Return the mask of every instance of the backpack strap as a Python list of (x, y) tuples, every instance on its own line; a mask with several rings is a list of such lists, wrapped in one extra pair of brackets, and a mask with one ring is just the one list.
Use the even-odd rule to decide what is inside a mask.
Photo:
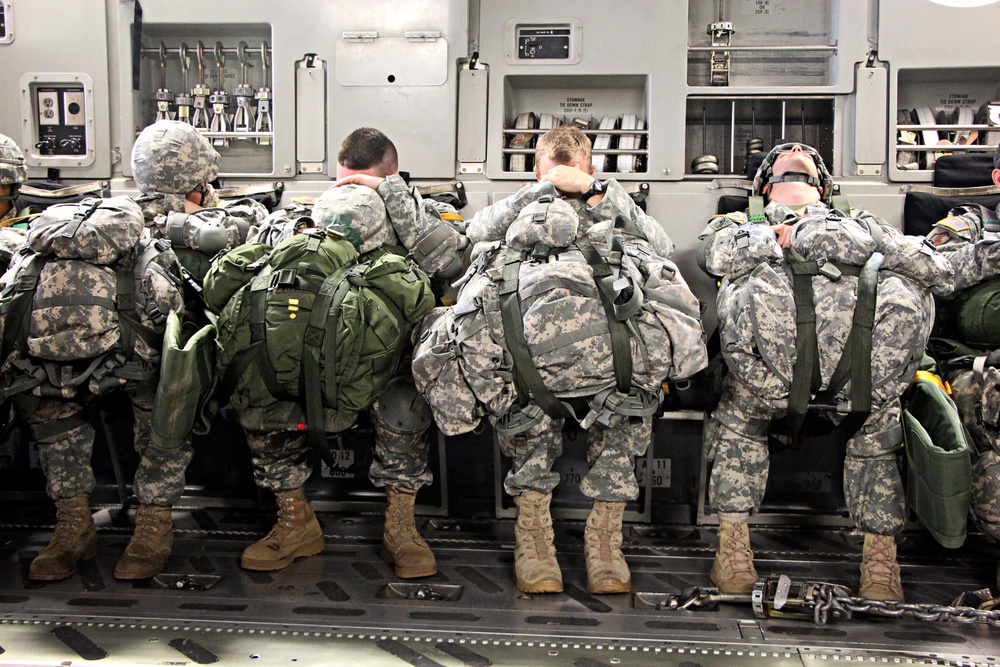
[[(339, 312), (342, 304), (351, 287), (348, 275), (359, 266), (351, 263), (337, 270), (323, 281), (314, 300), (309, 322), (304, 334), (301, 357), (300, 395), (303, 399), (308, 441), (330, 467), (335, 467), (337, 463), (331, 452), (326, 439), (326, 428), (323, 410), (323, 397), (320, 361), (327, 331), (335, 338), (332, 348), (336, 348), (340, 328), (334, 314)], [(334, 360), (327, 358), (326, 390), (327, 396), (336, 397), (338, 393), (337, 375)], [(354, 354), (350, 357), (356, 359), (358, 355)]]
[[(793, 292), (796, 308), (796, 358), (788, 401), (787, 418), (790, 432), (795, 435), (800, 430), (810, 403), (817, 407), (832, 406), (834, 396), (851, 380), (850, 396), (851, 412), (840, 425), (848, 438), (853, 436), (866, 420), (871, 411), (871, 350), (878, 281), (877, 274), (885, 257), (875, 251), (862, 268), (807, 260), (793, 248), (787, 248), (783, 253), (793, 275)], [(858, 276), (858, 294), (852, 317), (852, 326), (839, 362), (825, 391), (819, 392), (821, 381), (816, 330), (816, 320), (812, 281), (814, 275), (823, 275), (835, 281), (844, 275)]]
[(506, 249), (503, 273), (503, 282), (500, 290), (499, 301), (505, 340), (513, 360), (514, 379), (518, 392), (520, 405), (524, 409), (532, 398), (542, 410), (553, 419), (570, 417), (575, 418), (575, 414), (570, 407), (558, 399), (545, 385), (528, 349), (524, 332), (520, 298), (518, 292), (520, 267), (525, 255), (509, 247)]
[(3, 336), (0, 342), (0, 359), (8, 359), (15, 349), (25, 350), (28, 335), (33, 296), (37, 287), (40, 273), (50, 257), (34, 253), (26, 259), (18, 272), (16, 281), (8, 285), (0, 299), (6, 301), (6, 306), (0, 313), (3, 320)]

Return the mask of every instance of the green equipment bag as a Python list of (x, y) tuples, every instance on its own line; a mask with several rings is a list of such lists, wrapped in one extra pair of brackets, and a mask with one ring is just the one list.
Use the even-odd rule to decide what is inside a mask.
[(395, 371), (400, 358), (408, 344), (410, 331), (433, 307), (434, 299), (427, 276), (409, 260), (395, 254), (384, 254), (374, 260), (356, 263), (354, 246), (338, 234), (318, 230), (294, 236), (276, 245), (257, 275), (233, 297), (218, 318), (220, 355), (216, 366), (223, 385), (245, 428), (263, 430), (296, 428), (307, 431), (311, 442), (326, 456), (325, 433), (341, 431), (353, 424), (358, 412), (370, 407)]
[(246, 243), (216, 257), (204, 275), (203, 288), (203, 297), (207, 306), (212, 313), (219, 314), (233, 296), (245, 285), (249, 283), (265, 263), (273, 247), (264, 243)]
[(206, 325), (189, 337), (185, 336), (181, 319), (172, 310), (167, 317), (161, 361), (160, 380), (157, 387), (152, 414), (151, 443), (162, 449), (178, 449), (192, 433), (203, 435), (209, 432), (219, 404), (212, 400), (216, 384), (215, 365), (217, 329), (212, 325)]
[(950, 316), (946, 321), (954, 323), (959, 330), (954, 334), (948, 333), (970, 346), (991, 349), (1000, 348), (1000, 278), (992, 278), (966, 290), (951, 304), (946, 304), (942, 318)]
[(941, 386), (932, 380), (923, 378), (920, 373), (910, 389), (903, 409), (903, 429), (908, 468), (907, 494), (910, 506), (934, 538), (942, 545), (949, 548), (960, 548), (965, 541), (972, 491), (972, 449), (954, 403)]

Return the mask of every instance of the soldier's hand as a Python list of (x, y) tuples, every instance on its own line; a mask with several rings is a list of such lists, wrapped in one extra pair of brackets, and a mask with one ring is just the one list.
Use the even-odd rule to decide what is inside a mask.
[(782, 224), (772, 226), (772, 229), (776, 235), (778, 244), (782, 248), (790, 248), (790, 238), (793, 227), (792, 225)]
[(335, 182), (333, 187), (339, 187), (348, 184), (352, 184), (361, 185), (376, 190), (384, 179), (383, 178), (366, 174), (352, 174), (341, 179)]
[(557, 165), (549, 171), (539, 177), (539, 182), (551, 182), (559, 192), (565, 195), (580, 195), (586, 192), (595, 178), (574, 166), (568, 165)]

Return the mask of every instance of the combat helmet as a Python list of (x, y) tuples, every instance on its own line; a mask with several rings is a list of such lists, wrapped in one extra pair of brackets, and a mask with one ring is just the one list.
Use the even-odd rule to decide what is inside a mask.
[(17, 144), (8, 136), (0, 134), (0, 185), (11, 185), (11, 191), (9, 195), (0, 197), (0, 201), (11, 201), (17, 198), (20, 184), (24, 183), (27, 179), (27, 167), (23, 153)]
[[(823, 158), (816, 149), (803, 143), (791, 142), (777, 145), (767, 154), (756, 173), (752, 188), (752, 195), (761, 196), (764, 186), (772, 183), (793, 181), (804, 182), (822, 189), (821, 198), (828, 203), (833, 195), (834, 186), (832, 177), (824, 162)], [(772, 168), (774, 162), (780, 153), (790, 150), (795, 146), (799, 146), (803, 152), (811, 156), (817, 167), (818, 178), (803, 172), (787, 172), (775, 178)]]
[(395, 244), (394, 234), (390, 228), (385, 205), (376, 191), (368, 187), (354, 184), (345, 184), (325, 191), (315, 202), (312, 212), (312, 217), (317, 227), (330, 229), (339, 227), (353, 229), (360, 235), (360, 243), (357, 247), (359, 253), (363, 254), (385, 245)]
[(209, 141), (192, 126), (180, 121), (161, 120), (145, 128), (138, 136), (133, 147), (131, 162), (133, 175), (137, 185), (144, 194), (160, 193), (167, 194), (187, 194), (204, 182), (211, 182), (217, 178), (219, 155)]

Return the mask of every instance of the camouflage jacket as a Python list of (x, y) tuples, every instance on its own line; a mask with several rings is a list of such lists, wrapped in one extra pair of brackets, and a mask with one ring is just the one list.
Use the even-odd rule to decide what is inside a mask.
[[(566, 198), (580, 216), (582, 234), (593, 223), (604, 220), (613, 220), (620, 215), (642, 231), (653, 248), (661, 257), (668, 258), (672, 254), (674, 246), (662, 225), (642, 211), (616, 180), (607, 180), (605, 197), (592, 208), (579, 198)], [(521, 210), (528, 204), (547, 194), (555, 197), (559, 196), (554, 186), (547, 182), (537, 182), (525, 186), (516, 193), (477, 212), (467, 226), (467, 236), (472, 243), (476, 243), (503, 240), (507, 229), (514, 221)]]
[[(464, 225), (443, 219), (434, 202), (422, 199), (416, 192), (410, 190), (400, 175), (391, 175), (382, 180), (376, 191), (383, 201), (393, 230), (398, 240), (414, 257), (420, 267), (432, 277), (454, 277), (461, 274), (467, 264), (465, 257), (469, 242), (465, 235)], [(397, 245), (391, 242), (386, 245)]]
[(954, 292), (958, 292), (1000, 275), (1000, 231), (995, 231), (984, 228), (982, 217), (978, 207), (963, 205), (950, 210), (948, 216), (937, 223), (928, 235), (928, 239), (943, 233), (948, 234), (949, 240), (936, 248), (950, 259), (955, 271)]

